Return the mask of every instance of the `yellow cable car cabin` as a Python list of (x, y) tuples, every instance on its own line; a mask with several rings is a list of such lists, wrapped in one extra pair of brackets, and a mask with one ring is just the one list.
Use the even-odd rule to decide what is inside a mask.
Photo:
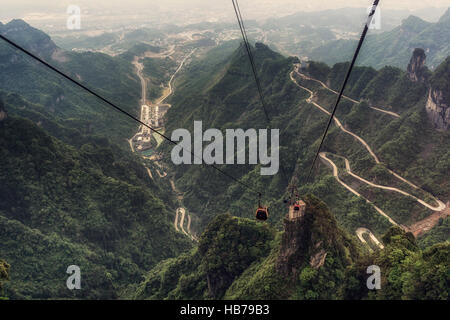
[(288, 213), (289, 220), (295, 220), (302, 217), (304, 214), (306, 208), (306, 204), (305, 202), (301, 200), (298, 200), (293, 203), (293, 204), (289, 206), (289, 215)]

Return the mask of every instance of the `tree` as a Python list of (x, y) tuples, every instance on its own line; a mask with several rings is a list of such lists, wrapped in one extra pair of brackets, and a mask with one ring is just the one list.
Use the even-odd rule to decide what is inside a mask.
[(9, 275), (10, 265), (5, 261), (1, 259), (0, 260), (0, 290), (2, 290), (3, 284), (4, 281), (9, 280)]

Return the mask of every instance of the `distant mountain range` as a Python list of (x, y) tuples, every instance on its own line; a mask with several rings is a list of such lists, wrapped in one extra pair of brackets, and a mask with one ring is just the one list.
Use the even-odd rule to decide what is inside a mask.
[[(411, 16), (404, 20), (401, 25), (389, 31), (378, 34), (369, 34), (356, 64), (360, 65), (371, 66), (378, 69), (388, 65), (405, 69), (414, 48), (423, 48), (427, 56), (427, 64), (430, 69), (434, 69), (447, 57), (450, 52), (450, 7), (447, 10), (436, 23), (429, 23), (415, 16)], [(327, 43), (317, 48), (310, 50), (307, 49), (307, 55), (311, 60), (322, 61), (331, 65), (336, 63), (350, 60), (356, 47), (357, 40), (336, 40)]]
[[(359, 7), (361, 8), (345, 8), (324, 10), (313, 12), (300, 12), (290, 15), (278, 18), (269, 19), (261, 26), (266, 27), (291, 28), (297, 28), (304, 25), (316, 28), (324, 28), (350, 32), (357, 32), (361, 26), (361, 22), (365, 21), (367, 16), (367, 8)], [(388, 31), (392, 30), (411, 14), (418, 16), (425, 20), (436, 22), (442, 14), (442, 9), (436, 8), (431, 8), (420, 10), (413, 12), (405, 10), (386, 10), (381, 8), (381, 14), (383, 30)]]

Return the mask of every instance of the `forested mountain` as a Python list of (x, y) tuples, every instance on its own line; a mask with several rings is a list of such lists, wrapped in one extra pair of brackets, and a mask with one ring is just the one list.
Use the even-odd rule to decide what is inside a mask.
[[(47, 113), (56, 118), (67, 127), (88, 134), (101, 134), (106, 135), (119, 145), (126, 145), (126, 139), (132, 136), (133, 132), (137, 126), (131, 121), (118, 116), (99, 101), (50, 70), (32, 60), (23, 54), (16, 51), (3, 41), (0, 45), (0, 88), (4, 91), (18, 94), (31, 103), (45, 106), (42, 111)], [(88, 52), (82, 53), (69, 52), (59, 49), (45, 33), (33, 28), (21, 20), (14, 20), (0, 27), (1, 33), (65, 72), (76, 79), (119, 105), (132, 114), (138, 115), (135, 106), (139, 104), (140, 94), (140, 83), (132, 64), (132, 58), (122, 57), (112, 57), (105, 54)], [(19, 108), (22, 106), (16, 105), (12, 108)]]
[(162, 58), (144, 58), (143, 61), (144, 71), (143, 69), (144, 74), (148, 80), (148, 99), (154, 99), (159, 98), (162, 94), (164, 87), (170, 80), (171, 76), (175, 71), (177, 67), (176, 62), (172, 59), (168, 57)]
[[(231, 40), (210, 50), (199, 50), (183, 68), (172, 83), (174, 92), (165, 102), (172, 104), (165, 117), (165, 133), (169, 138), (174, 129), (185, 128), (192, 132), (194, 121), (202, 121), (204, 129), (280, 129), (280, 170), (275, 176), (260, 175), (261, 165), (219, 165), (220, 170), (244, 183), (239, 183), (205, 165), (174, 165), (170, 158), (173, 145), (165, 142), (154, 150), (158, 158), (159, 177), (145, 169), (153, 161), (130, 152), (127, 140), (137, 131), (137, 125), (3, 43), (0, 46), (0, 249), (0, 294), (12, 299), (29, 298), (244, 299), (448, 299), (449, 273), (449, 216), (450, 183), (449, 98), (448, 94), (450, 57), (442, 56), (447, 44), (437, 44), (436, 49), (409, 47), (406, 61), (376, 70), (372, 67), (355, 67), (311, 177), (306, 179), (348, 65), (345, 61), (331, 65), (281, 55), (262, 43), (251, 46), (267, 110), (263, 110), (244, 45)], [(121, 106), (133, 115), (139, 116), (141, 86), (133, 63), (146, 49), (159, 54), (162, 48), (140, 44), (117, 56), (88, 52), (67, 52), (57, 47), (47, 35), (18, 20), (0, 26), (0, 31)], [(150, 77), (151, 89), (167, 82), (177, 65), (169, 58), (142, 58), (144, 76)], [(176, 228), (180, 204), (198, 217), (195, 228), (200, 235), (198, 245)], [(291, 185), (297, 186), (299, 195), (306, 203), (306, 210), (301, 219), (288, 221), (286, 200)], [(372, 264), (382, 266), (382, 292), (367, 292), (365, 268)], [(65, 286), (68, 265), (79, 265), (83, 271), (82, 292), (71, 292)], [(410, 18), (408, 32), (422, 34), (425, 29), (430, 35), (448, 22), (445, 16), (435, 25)], [(266, 223), (250, 220), (259, 201), (256, 190), (263, 191), (262, 203), (269, 206), (270, 216)], [(428, 59), (443, 61), (431, 69)], [(148, 92), (151, 99), (162, 92), (157, 90)], [(136, 38), (146, 36), (137, 32)]]
[[(126, 139), (130, 138), (137, 125), (116, 113), (54, 73), (14, 50), (5, 43), (0, 43), (0, 159), (0, 247), (2, 295), (11, 299), (34, 298), (80, 298), (84, 299), (117, 298), (129, 283), (138, 282), (144, 272), (163, 259), (176, 256), (192, 246), (192, 242), (175, 231), (172, 222), (176, 205), (173, 195), (164, 191), (165, 184), (151, 179), (143, 164), (143, 160), (130, 153)], [(114, 58), (103, 54), (66, 52), (58, 48), (47, 35), (18, 19), (0, 27), (0, 32), (118, 104), (135, 115), (140, 97), (140, 84), (131, 61), (127, 56)], [(70, 265), (77, 265), (81, 267), (83, 292), (72, 292), (65, 287), (66, 269)], [(11, 281), (2, 283), (7, 275)]]
[[(379, 71), (365, 67), (358, 67), (353, 71), (346, 94), (363, 102), (357, 104), (344, 98), (338, 110), (337, 116), (347, 129), (364, 139), (378, 157), (373, 157), (359, 140), (333, 125), (323, 150), (348, 159), (355, 174), (381, 185), (393, 185), (435, 206), (431, 194), (445, 202), (449, 199), (450, 193), (447, 176), (449, 165), (448, 131), (435, 130), (427, 114), (425, 106), (430, 83), (412, 81), (407, 73), (393, 67), (387, 67)], [(362, 224), (380, 235), (387, 231), (390, 223), (362, 199), (354, 196), (337, 183), (327, 166), (318, 165), (314, 184), (306, 184), (306, 178), (328, 116), (306, 100), (311, 94), (297, 86), (289, 76), (297, 59), (283, 57), (261, 44), (257, 44), (254, 53), (271, 119), (270, 128), (280, 128), (280, 160), (287, 179), (281, 170), (276, 176), (260, 176), (258, 165), (220, 166), (223, 170), (255, 188), (265, 190), (265, 199), (273, 209), (271, 213), (272, 221), (279, 225), (285, 213), (280, 190), (285, 190), (292, 176), (296, 174), (301, 193), (314, 193), (329, 205), (340, 223), (351, 233)], [(229, 57), (220, 56), (221, 49), (212, 50), (205, 59), (191, 65), (176, 83), (177, 90), (171, 101), (173, 105), (167, 115), (169, 133), (176, 128), (192, 129), (194, 120), (202, 120), (204, 128), (265, 128), (269, 126), (263, 112), (252, 77), (245, 50), (242, 46)], [(186, 206), (201, 216), (205, 224), (218, 212), (228, 212), (234, 215), (249, 217), (257, 201), (253, 192), (211, 170), (195, 165), (175, 166), (177, 184), (184, 193)], [(400, 224), (411, 225), (434, 212), (408, 196), (371, 187), (344, 174), (346, 180)], [(323, 81), (335, 89), (342, 81), (347, 65), (339, 63), (331, 68), (322, 63), (302, 63), (301, 72)], [(293, 78), (299, 84), (314, 91), (313, 101), (329, 110), (337, 95), (313, 80), (306, 80), (294, 71)], [(389, 170), (413, 182), (416, 188), (395, 177)], [(341, 171), (345, 172), (344, 160), (334, 158)], [(205, 73), (202, 61), (208, 61), (212, 71)], [(214, 57), (218, 63), (212, 65), (209, 61)]]
[[(314, 184), (306, 184), (306, 176), (327, 118), (307, 100), (309, 93), (295, 85), (289, 74), (297, 60), (280, 56), (260, 43), (253, 49), (272, 123), (266, 122), (251, 75), (245, 51), (241, 45), (230, 57), (221, 54), (224, 50), (213, 50), (202, 60), (192, 64), (176, 84), (177, 88), (168, 115), (169, 130), (182, 127), (192, 129), (193, 120), (202, 120), (205, 128), (280, 128), (280, 158), (288, 177), (297, 174), (300, 193), (307, 202), (307, 218), (294, 227), (282, 219), (287, 211), (280, 192), (288, 185), (281, 172), (273, 177), (260, 177), (258, 167), (244, 166), (221, 166), (223, 170), (257, 189), (263, 190), (271, 211), (270, 220), (275, 229), (262, 226), (244, 219), (217, 215), (225, 212), (240, 217), (251, 217), (257, 199), (252, 193), (236, 183), (201, 166), (175, 166), (177, 184), (185, 194), (185, 204), (201, 216), (206, 226), (198, 247), (188, 254), (162, 262), (150, 271), (131, 297), (141, 299), (187, 299), (191, 298), (266, 299), (448, 299), (448, 214), (443, 214), (432, 231), (425, 233), (417, 226), (439, 214), (410, 197), (364, 185), (345, 172), (343, 157), (348, 158), (353, 171), (376, 184), (399, 188), (433, 205), (436, 197), (446, 202), (450, 196), (448, 181), (449, 159), (448, 131), (437, 130), (426, 110), (427, 98), (435, 83), (446, 83), (446, 60), (433, 74), (425, 67), (423, 50), (416, 50), (409, 62), (409, 73), (394, 67), (386, 67), (378, 71), (368, 67), (357, 67), (353, 72), (337, 116), (347, 129), (363, 138), (382, 160), (377, 163), (365, 147), (352, 136), (333, 126), (323, 150), (337, 164), (341, 179), (370, 200), (371, 204), (345, 190), (330, 174), (332, 170), (321, 163), (316, 170)], [(292, 76), (296, 83), (315, 92), (311, 100), (329, 110), (336, 97), (332, 90), (338, 89), (349, 66), (346, 62), (329, 67), (322, 63), (306, 62)], [(371, 247), (376, 253), (369, 253), (350, 236), (361, 227), (370, 229), (385, 245), (381, 250), (372, 242)], [(382, 287), (388, 289), (378, 292), (368, 292), (366, 285), (366, 267), (373, 263), (383, 268)], [(335, 215), (337, 223), (325, 205), (307, 195), (311, 192), (325, 201)], [(285, 251), (294, 256), (294, 269), (289, 268), (290, 258), (283, 257)], [(399, 226), (393, 226), (378, 210), (386, 212)], [(408, 179), (400, 181), (392, 172)], [(205, 72), (206, 60), (210, 68)], [(413, 187), (404, 181), (416, 183)]]
[[(450, 37), (450, 9), (449, 7), (437, 23), (429, 23), (415, 16), (411, 16), (404, 20), (401, 25), (389, 31), (373, 35), (369, 34), (362, 50), (357, 64), (369, 66), (379, 69), (385, 66), (391, 66), (406, 69), (407, 64), (413, 50), (419, 47), (424, 49), (428, 58), (428, 65), (431, 69), (435, 69), (448, 55), (450, 51), (450, 45), (448, 40)], [(318, 61), (322, 61), (329, 64), (333, 64), (349, 60), (353, 52), (356, 47), (357, 41), (341, 39), (327, 43), (311, 51), (307, 55), (312, 59)]]
[[(285, 220), (285, 232), (280, 233), (266, 225), (248, 219), (232, 217), (228, 215), (219, 215), (209, 224), (200, 240), (198, 248), (177, 258), (164, 261), (151, 270), (128, 298), (141, 299), (308, 299), (448, 299), (449, 243), (436, 245), (422, 251), (418, 247), (413, 236), (396, 227), (390, 228), (383, 238), (386, 247), (374, 253), (365, 252), (352, 237), (338, 227), (335, 219), (326, 206), (314, 197), (308, 196), (304, 198), (308, 206), (303, 219), (295, 221)], [(366, 270), (368, 265), (379, 265), (382, 269), (381, 290), (369, 291), (366, 285), (367, 275)]]
[[(29, 120), (8, 115), (0, 124), (0, 151), (2, 162), (0, 169), (0, 256), (11, 265), (10, 276), (11, 281), (6, 285), (6, 295), (10, 298), (75, 298), (92, 299), (117, 297), (126, 285), (139, 280), (143, 272), (162, 259), (176, 256), (191, 246), (190, 241), (174, 231), (171, 223), (174, 203), (148, 176), (140, 161), (103, 138), (91, 138), (78, 148), (66, 144), (51, 136)], [(65, 288), (66, 268), (74, 263), (83, 270), (83, 291), (77, 294)]]

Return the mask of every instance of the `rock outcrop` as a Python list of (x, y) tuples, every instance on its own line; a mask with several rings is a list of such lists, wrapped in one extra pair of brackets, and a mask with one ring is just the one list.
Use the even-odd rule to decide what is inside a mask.
[(7, 114), (6, 110), (3, 105), (3, 103), (0, 99), (0, 122), (1, 122), (6, 119), (8, 115)]
[(426, 110), (429, 117), (436, 129), (445, 130), (449, 129), (450, 121), (450, 105), (445, 101), (444, 94), (441, 90), (434, 88), (430, 88), (426, 105)]
[(435, 128), (439, 130), (448, 130), (450, 122), (450, 55), (435, 71), (432, 76), (430, 82), (430, 87), (428, 93), (428, 97), (426, 105), (426, 111)]
[(407, 68), (408, 75), (411, 81), (418, 82), (423, 82), (427, 80), (428, 71), (426, 67), (425, 66), (426, 57), (425, 52), (424, 50), (420, 48), (416, 48), (414, 51)]
[(426, 58), (425, 51), (420, 48), (416, 48), (414, 51), (407, 68), (407, 74), (409, 79), (414, 82), (424, 83), (429, 87), (427, 101), (425, 107), (429, 118), (436, 129), (443, 130), (447, 130), (450, 122), (450, 94), (448, 86), (449, 80), (450, 61), (448, 57), (432, 74), (425, 65)]
[[(326, 262), (327, 257), (331, 257), (332, 260), (341, 260), (343, 265), (349, 264), (351, 259), (346, 248), (352, 248), (353, 245), (342, 230), (338, 227), (335, 219), (323, 202), (311, 196), (305, 198), (306, 206), (305, 214), (301, 217), (296, 219), (290, 219), (287, 215), (284, 221), (285, 232), (284, 232), (276, 264), (276, 271), (285, 278), (292, 279), (296, 279), (301, 271), (306, 267), (310, 267), (316, 269), (322, 268)], [(358, 250), (350, 250), (350, 252), (355, 252)]]

